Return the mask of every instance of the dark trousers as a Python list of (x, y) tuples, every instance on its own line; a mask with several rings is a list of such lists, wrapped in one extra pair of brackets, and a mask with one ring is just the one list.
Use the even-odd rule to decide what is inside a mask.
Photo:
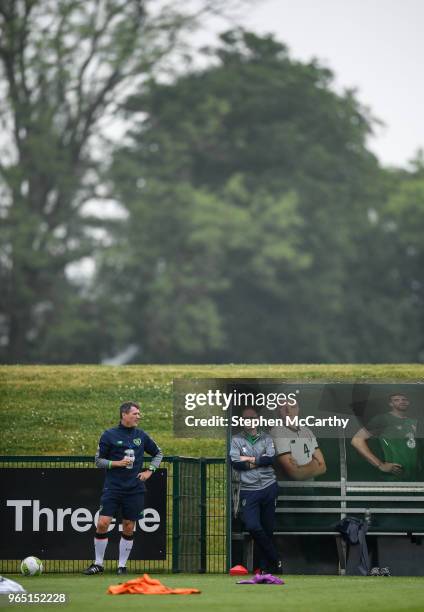
[(241, 490), (240, 495), (240, 516), (246, 529), (251, 535), (255, 543), (260, 560), (260, 569), (271, 569), (277, 563), (279, 556), (272, 540), (274, 527), (276, 502), (278, 493), (278, 486), (276, 482), (263, 489), (252, 491)]

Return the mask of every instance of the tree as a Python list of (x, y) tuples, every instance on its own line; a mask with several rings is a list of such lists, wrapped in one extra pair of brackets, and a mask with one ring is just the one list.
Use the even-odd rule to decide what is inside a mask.
[[(220, 307), (220, 299), (233, 291), (227, 269), (228, 261), (240, 259), (262, 274), (261, 284), (264, 289), (274, 287), (275, 266), (282, 265), (293, 270), (308, 264), (304, 257), (295, 262), (296, 231), (300, 221), (296, 215), (296, 197), (273, 198), (266, 194), (253, 200), (240, 176), (234, 176), (218, 196), (205, 189), (195, 188), (188, 183), (169, 184), (150, 180), (148, 186), (134, 186), (134, 172), (130, 160), (124, 158), (115, 172), (119, 173), (127, 195), (125, 202), (129, 217), (122, 222), (119, 231), (114, 227), (114, 243), (103, 255), (97, 281), (103, 288), (105, 301), (108, 295), (119, 296), (120, 318), (128, 323), (127, 343), (137, 344), (140, 348), (134, 360), (148, 362), (199, 362), (221, 358), (223, 351), (231, 351), (231, 339), (225, 332), (227, 321)], [(263, 210), (258, 217), (258, 208)]]
[(98, 201), (107, 195), (101, 175), (109, 150), (104, 124), (119, 111), (120, 103), (134, 87), (139, 86), (175, 47), (184, 28), (208, 11), (222, 8), (222, 0), (201, 0), (185, 11), (177, 2), (153, 2), (149, 0), (3, 0), (0, 5), (1, 122), (5, 135), (5, 146), (0, 159), (2, 242), (1, 256), (3, 289), (1, 301), (3, 359), (12, 362), (45, 359), (48, 343), (42, 348), (54, 318), (60, 326), (65, 324), (59, 307), (68, 293), (75, 306), (76, 288), (70, 284), (66, 271), (69, 264), (93, 253), (95, 242), (92, 228), (102, 224), (84, 213), (84, 204), (96, 197)]
[[(142, 235), (146, 250), (156, 254), (150, 269), (156, 270), (155, 261), (169, 259), (167, 244), (174, 239), (172, 223), (168, 224), (170, 208), (146, 196), (157, 182), (176, 190), (183, 183), (208, 194), (220, 203), (216, 215), (224, 216), (231, 229), (231, 241), (221, 245), (220, 289), (207, 293), (221, 326), (221, 341), (218, 350), (204, 343), (203, 354), (184, 352), (185, 360), (256, 362), (358, 360), (365, 353), (352, 322), (358, 314), (349, 316), (352, 293), (361, 288), (349, 286), (353, 265), (368, 265), (361, 253), (362, 243), (357, 238), (372, 230), (368, 213), (384, 201), (384, 174), (365, 144), (374, 121), (350, 90), (339, 96), (332, 90), (332, 72), (315, 62), (304, 64), (291, 59), (285, 46), (272, 38), (237, 30), (222, 34), (220, 48), (209, 51), (211, 65), (201, 70), (192, 70), (169, 83), (152, 78), (140, 94), (131, 96), (126, 104), (127, 112), (145, 113), (137, 128), (129, 131), (130, 144), (115, 153), (113, 175), (118, 199), (130, 212), (128, 228), (141, 219), (161, 216), (163, 233), (159, 242)], [(133, 289), (147, 303), (160, 299), (135, 273), (130, 275)], [(141, 345), (157, 346), (154, 327), (133, 332)], [(161, 354), (161, 361), (174, 361), (183, 357), (168, 346)], [(171, 288), (161, 307), (172, 311), (175, 295)], [(380, 315), (381, 333), (390, 328), (390, 320)], [(187, 228), (196, 208), (188, 207)], [(371, 299), (382, 299), (381, 291), (373, 291)], [(174, 205), (184, 208), (184, 200), (177, 199)], [(182, 311), (173, 312), (175, 324)], [(148, 350), (145, 359), (153, 358)]]
[(382, 228), (394, 252), (390, 267), (391, 277), (397, 278), (400, 291), (398, 298), (400, 303), (408, 305), (404, 308), (405, 314), (405, 323), (402, 335), (399, 339), (400, 344), (411, 348), (407, 356), (410, 361), (422, 361), (424, 354), (424, 247), (423, 241), (424, 229), (424, 159), (423, 152), (419, 151), (416, 158), (412, 160), (410, 170), (399, 173), (399, 177), (387, 200), (381, 216), (381, 222)]

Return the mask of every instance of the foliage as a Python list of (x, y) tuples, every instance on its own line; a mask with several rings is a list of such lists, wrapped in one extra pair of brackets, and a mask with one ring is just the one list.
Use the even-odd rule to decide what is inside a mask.
[[(407, 170), (383, 170), (366, 145), (375, 121), (353, 91), (335, 92), (331, 70), (315, 61), (304, 63), (292, 59), (286, 46), (273, 38), (236, 29), (222, 34), (218, 48), (205, 50), (208, 65), (165, 72), (189, 29), (207, 14), (238, 3), (204, 0), (189, 3), (110, 0), (5, 0), (0, 6), (1, 121), (10, 145), (0, 156), (0, 282), (0, 361), (12, 363), (49, 363), (96, 362), (135, 345), (134, 361), (146, 363), (371, 362), (420, 361), (423, 354), (423, 269), (422, 244), (424, 197), (422, 155)], [(128, 129), (119, 146), (108, 140), (106, 125), (111, 118), (126, 122)], [(89, 283), (77, 281), (70, 271), (87, 262), (96, 263), (96, 273)], [(110, 201), (120, 204), (120, 219), (104, 219)]]
[[(350, 91), (337, 95), (332, 88), (332, 72), (315, 62), (304, 64), (291, 59), (285, 46), (271, 38), (237, 30), (222, 35), (220, 48), (209, 51), (211, 65), (204, 69), (191, 71), (168, 83), (152, 78), (140, 94), (131, 96), (126, 103), (127, 113), (144, 113), (138, 127), (129, 131), (130, 143), (116, 152), (112, 171), (117, 197), (129, 214), (98, 277), (107, 274), (112, 287), (126, 285), (129, 299), (123, 311), (132, 331), (131, 338), (141, 348), (134, 360), (167, 362), (392, 361), (419, 359), (417, 310), (412, 307), (410, 290), (405, 291), (390, 270), (398, 255), (382, 222), (373, 223), (373, 214), (382, 219), (389, 195), (403, 178), (386, 174), (366, 147), (375, 122)], [(127, 251), (125, 264), (115, 254), (124, 250), (128, 232), (135, 248)], [(202, 214), (207, 221), (200, 232), (198, 224)], [(210, 213), (205, 218), (206, 199)]]
[[(98, 359), (106, 341), (96, 329), (95, 317), (85, 313), (93, 310), (92, 301), (71, 282), (67, 273), (69, 265), (92, 255), (99, 246), (101, 219), (87, 215), (85, 204), (95, 199), (100, 207), (108, 194), (107, 182), (103, 174), (110, 148), (107, 136), (107, 123), (115, 116), (128, 93), (147, 79), (153, 68), (157, 69), (180, 42), (180, 34), (208, 12), (222, 10), (222, 0), (202, 0), (185, 8), (175, 2), (154, 2), (146, 0), (5, 0), (0, 3), (0, 35), (1, 117), (5, 146), (0, 158), (2, 272), (1, 331), (2, 359), (10, 362), (67, 361), (86, 354), (85, 330), (91, 326), (96, 337), (89, 359)], [(73, 339), (72, 346), (54, 348), (57, 326), (66, 328), (65, 336)], [(79, 306), (79, 317), (74, 315)]]

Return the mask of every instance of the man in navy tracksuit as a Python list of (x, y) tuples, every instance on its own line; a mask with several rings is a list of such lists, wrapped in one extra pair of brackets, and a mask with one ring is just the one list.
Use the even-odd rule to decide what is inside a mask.
[[(273, 466), (275, 455), (275, 448), (271, 437), (265, 433), (258, 433), (256, 428), (246, 427), (243, 431), (233, 436), (231, 442), (230, 456), (232, 467), (240, 473), (240, 515), (245, 527), (252, 536), (260, 556), (260, 569), (264, 572), (282, 573), (282, 564), (272, 539), (274, 526), (276, 501), (278, 493), (278, 487)], [(252, 419), (257, 417), (256, 409), (247, 408), (242, 411), (242, 416), (246, 419)]]
[[(152, 439), (142, 430), (137, 428), (140, 417), (140, 407), (134, 402), (126, 402), (120, 406), (120, 422), (118, 426), (107, 430), (101, 436), (95, 459), (96, 466), (106, 470), (106, 474), (94, 542), (95, 548), (95, 561), (83, 573), (87, 575), (99, 574), (104, 571), (103, 564), (104, 556), (108, 540), (108, 528), (118, 508), (122, 509), (122, 535), (119, 546), (118, 574), (126, 574), (126, 563), (132, 548), (133, 542), (135, 522), (143, 517), (144, 503), (145, 481), (149, 479), (160, 464), (163, 455), (160, 449)], [(143, 456), (146, 452), (153, 457), (149, 469), (141, 471)]]

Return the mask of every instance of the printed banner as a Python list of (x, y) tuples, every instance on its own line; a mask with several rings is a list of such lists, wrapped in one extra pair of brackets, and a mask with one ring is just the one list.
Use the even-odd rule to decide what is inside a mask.
[[(0, 470), (0, 536), (3, 559), (18, 559), (30, 555), (38, 556), (43, 559), (92, 559), (93, 553), (94, 525), (97, 521), (105, 471), (98, 469), (78, 468), (6, 468)], [(166, 558), (166, 491), (167, 469), (158, 469), (146, 484), (144, 517), (136, 522), (134, 545), (131, 555), (131, 559), (152, 560), (162, 560)], [(117, 559), (121, 527), (119, 517), (110, 525), (110, 535), (105, 559)]]

